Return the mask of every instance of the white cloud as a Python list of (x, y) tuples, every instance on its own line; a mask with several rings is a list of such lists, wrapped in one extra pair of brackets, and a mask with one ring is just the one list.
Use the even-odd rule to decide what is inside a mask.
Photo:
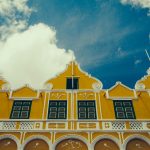
[(27, 19), (30, 15), (33, 10), (33, 8), (29, 8), (27, 4), (28, 0), (0, 0), (0, 16), (3, 21), (1, 26), (0, 27), (0, 38), (1, 40), (5, 40), (8, 36), (16, 32), (22, 31), (23, 30), (27, 28), (28, 22), (27, 24)]
[(14, 34), (8, 37), (6, 41), (1, 41), (0, 44), (0, 57), (1, 55), (0, 64), (0, 71), (2, 75), (6, 80), (10, 82), (12, 88), (17, 88), (25, 84), (28, 84), (35, 88), (40, 88), (42, 87), (44, 82), (50, 78), (54, 77), (57, 74), (64, 70), (67, 64), (72, 60), (72, 56), (74, 56), (73, 51), (69, 50), (69, 51), (57, 47), (56, 38), (56, 32), (52, 27), (48, 27), (48, 26), (41, 23), (38, 24), (33, 26), (29, 27), (26, 31)]
[(120, 47), (119, 47), (116, 52), (116, 56), (120, 58), (124, 57), (128, 55), (129, 54), (125, 51)]
[(4, 24), (1, 26), (0, 27), (0, 39), (3, 40), (8, 39), (6, 38), (13, 34), (18, 32), (22, 31), (22, 30), (27, 28), (27, 24), (26, 20), (22, 20), (16, 21), (17, 20), (12, 20), (8, 22), (12, 22), (10, 23)]
[(133, 6), (142, 7), (140, 8), (145, 8), (149, 9), (148, 16), (150, 15), (150, 0), (121, 0), (121, 3), (124, 4), (129, 4)]
[(3, 16), (8, 17), (12, 16), (16, 17), (15, 16), (16, 11), (22, 13), (26, 15), (30, 15), (30, 14), (32, 10), (32, 9), (27, 6), (27, 4), (28, 0), (0, 0), (0, 15)]
[(139, 59), (138, 59), (136, 60), (135, 60), (134, 64), (136, 65), (141, 63), (143, 61)]

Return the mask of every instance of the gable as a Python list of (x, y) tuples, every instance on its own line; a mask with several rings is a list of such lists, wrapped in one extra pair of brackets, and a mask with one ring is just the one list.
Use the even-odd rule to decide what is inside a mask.
[(81, 70), (79, 66), (76, 62), (75, 63), (74, 61), (70, 63), (67, 67), (65, 71), (54, 78), (47, 81), (45, 84), (51, 84), (54, 90), (55, 89), (66, 89), (66, 84), (67, 84), (66, 82), (67, 78), (77, 78), (79, 81), (79, 89), (91, 89), (95, 88), (92, 86), (96, 84), (98, 85), (97, 88), (101, 89), (102, 87), (102, 82), (97, 79), (93, 77), (87, 73)]
[(10, 97), (10, 99), (25, 98), (29, 99), (32, 98), (34, 99), (39, 97), (39, 92), (31, 88), (26, 85), (26, 86), (20, 88), (11, 92)]
[(135, 91), (124, 85), (120, 82), (116, 82), (116, 84), (108, 90), (107, 89), (107, 94), (106, 95), (108, 99), (133, 99), (137, 98), (136, 93)]

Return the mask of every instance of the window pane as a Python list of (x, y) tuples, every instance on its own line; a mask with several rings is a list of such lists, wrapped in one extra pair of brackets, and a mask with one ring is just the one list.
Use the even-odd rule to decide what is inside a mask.
[(116, 111), (122, 111), (120, 112), (124, 111), (123, 107), (116, 107)]
[(64, 112), (65, 111), (65, 107), (61, 107), (59, 108), (58, 109), (59, 112)]
[(93, 113), (89, 112), (88, 114), (88, 118), (91, 119), (95, 119), (95, 113)]
[(122, 106), (122, 102), (115, 102), (115, 106)]
[(14, 109), (12, 110), (21, 110), (21, 106), (14, 106)]
[(131, 112), (127, 112), (126, 114), (127, 118), (134, 119), (134, 114)]
[(49, 119), (56, 119), (57, 117), (57, 113), (55, 112), (50, 112), (49, 115)]
[(78, 89), (79, 87), (78, 78), (72, 77), (71, 78), (67, 78), (66, 89)]
[(25, 118), (23, 119), (28, 118), (28, 111), (22, 111), (21, 114), (20, 118)]
[(30, 105), (32, 103), (30, 102), (23, 102), (23, 105)]
[(15, 119), (19, 118), (20, 111), (13, 111), (12, 113), (12, 117)]
[(67, 80), (67, 85), (66, 89), (72, 89), (73, 88), (72, 85), (72, 80), (73, 79), (69, 78)]
[(131, 102), (123, 102), (123, 105), (126, 107), (131, 106)]
[(57, 106), (57, 102), (50, 102), (50, 106)]
[(86, 102), (79, 102), (79, 106), (86, 106)]
[(66, 102), (59, 102), (59, 106), (66, 106)]
[(29, 106), (24, 106), (23, 105), (22, 110), (29, 110)]
[(123, 118), (124, 120), (125, 116), (124, 112), (117, 112), (117, 117), (119, 118)]
[(80, 107), (79, 110), (81, 112), (86, 112), (86, 107)]
[(86, 113), (79, 113), (79, 119), (86, 119)]
[(127, 112), (132, 112), (132, 107), (126, 107), (125, 110)]
[(52, 107), (51, 106), (50, 111), (55, 112), (57, 111), (57, 107)]
[(13, 103), (15, 104), (13, 105), (22, 105), (22, 102), (17, 101)]
[(87, 106), (94, 106), (95, 102), (87, 102)]
[(65, 113), (61, 113), (63, 112), (59, 113), (61, 112), (58, 113), (58, 118), (61, 119), (65, 119)]
[(89, 107), (88, 110), (88, 112), (95, 112), (95, 107)]
[(78, 89), (78, 78), (74, 78), (73, 81), (73, 89)]

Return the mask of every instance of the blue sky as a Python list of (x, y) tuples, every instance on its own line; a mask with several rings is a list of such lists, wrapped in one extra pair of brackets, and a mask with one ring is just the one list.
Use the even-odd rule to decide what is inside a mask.
[[(145, 53), (146, 48), (150, 54), (150, 41), (149, 37), (150, 31), (150, 14), (148, 15), (149, 9), (150, 11), (150, 6), (140, 5), (137, 6), (135, 0), (131, 0), (132, 4), (125, 3), (124, 5), (121, 1), (127, 1), (125, 0), (27, 0), (27, 6), (34, 9), (28, 18), (26, 13), (24, 17), (26, 17), (28, 26), (34, 25), (40, 23), (46, 24), (56, 30), (57, 45), (59, 48), (70, 49), (74, 51), (76, 58), (77, 62), (80, 64), (81, 68), (102, 81), (104, 88), (109, 88), (114, 85), (116, 81), (120, 81), (130, 87), (133, 88), (137, 80), (146, 75), (146, 71), (149, 67), (150, 63)], [(23, 14), (19, 13), (15, 13), (15, 19), (23, 16)], [(1, 16), (0, 21), (1, 24), (8, 21)], [(142, 0), (141, 0), (140, 4), (145, 2)]]
[(133, 7), (130, 5), (122, 5), (119, 1), (113, 0), (50, 0), (30, 0), (29, 5), (36, 8), (38, 10), (32, 13), (29, 22), (30, 24), (34, 24), (39, 22), (43, 22), (55, 28), (57, 32), (57, 38), (59, 47), (61, 47), (74, 50), (77, 60), (80, 64), (83, 69), (99, 79), (103, 82), (104, 88), (108, 88), (113, 85), (114, 85), (116, 81), (120, 81), (129, 86), (134, 87), (136, 81), (146, 74), (146, 70), (147, 70), (149, 66), (149, 62), (145, 54), (145, 49), (150, 50), (150, 42), (149, 38), (150, 26), (150, 18), (147, 14), (148, 9), (143, 9), (139, 7)]

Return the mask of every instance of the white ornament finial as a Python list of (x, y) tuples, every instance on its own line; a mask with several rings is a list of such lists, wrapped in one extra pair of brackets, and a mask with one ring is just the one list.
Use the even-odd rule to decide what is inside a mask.
[(150, 67), (147, 71), (147, 74), (150, 75)]

